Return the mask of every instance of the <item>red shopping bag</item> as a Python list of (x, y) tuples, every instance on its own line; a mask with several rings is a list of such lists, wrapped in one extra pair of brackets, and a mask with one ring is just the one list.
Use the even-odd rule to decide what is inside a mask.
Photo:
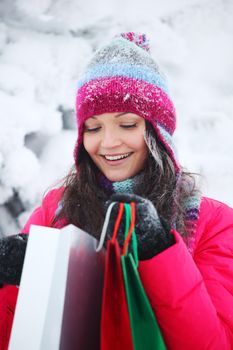
[(107, 242), (104, 285), (102, 304), (101, 329), (101, 350), (133, 350), (132, 336), (125, 292), (123, 276), (121, 264), (121, 254), (118, 242), (117, 243), (116, 237), (118, 229), (124, 209), (123, 203), (120, 203), (119, 211), (114, 230), (112, 239)]

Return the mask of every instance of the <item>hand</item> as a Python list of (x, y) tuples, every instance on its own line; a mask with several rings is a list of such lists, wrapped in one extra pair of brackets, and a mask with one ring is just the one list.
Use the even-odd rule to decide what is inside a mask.
[[(159, 218), (157, 211), (151, 201), (148, 200), (133, 194), (114, 194), (106, 204), (108, 205), (112, 202), (122, 202), (126, 203), (135, 202), (136, 214), (135, 230), (138, 244), (138, 252), (139, 260), (144, 260), (149, 259), (168, 248), (175, 243), (174, 236), (170, 233), (170, 229), (166, 223)], [(111, 215), (107, 231), (107, 239), (111, 239), (115, 223), (118, 212), (119, 205), (116, 204), (112, 209)], [(123, 247), (125, 226), (125, 217), (123, 216), (119, 229), (117, 237), (120, 246)], [(129, 251), (132, 249), (129, 245)]]
[(27, 234), (16, 234), (18, 235), (8, 236), (0, 239), (0, 283), (6, 284), (19, 285), (20, 283), (21, 276), (23, 265), (25, 254), (27, 244), (28, 236)]

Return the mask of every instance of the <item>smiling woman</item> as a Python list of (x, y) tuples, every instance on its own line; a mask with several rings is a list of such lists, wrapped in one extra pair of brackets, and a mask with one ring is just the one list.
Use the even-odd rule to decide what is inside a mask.
[(145, 131), (145, 120), (137, 115), (130, 113), (105, 113), (94, 117), (90, 118), (85, 122), (83, 142), (84, 147), (95, 164), (104, 175), (111, 181), (122, 181), (135, 176), (137, 174), (144, 168), (148, 154), (148, 149), (144, 139)]
[[(55, 227), (60, 228), (68, 224), (74, 224), (99, 240), (107, 208), (115, 202), (107, 230), (107, 239), (111, 239), (120, 202), (134, 202), (136, 211), (135, 231), (138, 244), (139, 270), (141, 279), (150, 301), (167, 347), (172, 350), (221, 349), (228, 350), (233, 349), (233, 210), (222, 203), (211, 199), (202, 197), (194, 177), (183, 169), (178, 159), (173, 142), (173, 136), (176, 126), (176, 113), (165, 79), (154, 59), (150, 55), (148, 42), (145, 35), (130, 32), (118, 35), (95, 53), (78, 82), (76, 105), (76, 116), (78, 128), (78, 136), (74, 151), (74, 166), (61, 187), (50, 191), (45, 197), (41, 206), (35, 210), (22, 231), (28, 234), (31, 224)], [(0, 281), (6, 285), (0, 290), (0, 331), (0, 349), (6, 349), (10, 333), (17, 293), (15, 287), (9, 286), (14, 281), (19, 281), (22, 268), (22, 258), (26, 243), (16, 250), (22, 250), (21, 258), (12, 259), (7, 252), (11, 249), (0, 251)], [(121, 248), (124, 241), (125, 224), (123, 220), (120, 225), (117, 239)], [(14, 240), (9, 239), (3, 246), (15, 245)], [(16, 276), (9, 278), (9, 271), (13, 271)], [(18, 268), (12, 268), (13, 262)]]

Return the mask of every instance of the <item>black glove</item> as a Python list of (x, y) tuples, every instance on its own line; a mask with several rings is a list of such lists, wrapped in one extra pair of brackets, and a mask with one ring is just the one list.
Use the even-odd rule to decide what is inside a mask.
[(20, 283), (21, 276), (23, 265), (25, 254), (27, 244), (28, 236), (27, 234), (16, 234), (18, 235), (8, 236), (0, 239), (0, 283), (7, 284), (15, 285), (19, 285)]
[[(161, 252), (175, 243), (175, 238), (170, 232), (170, 228), (165, 221), (160, 219), (156, 210), (152, 202), (139, 196), (132, 194), (114, 194), (106, 204), (107, 208), (111, 202), (122, 202), (126, 203), (135, 202), (136, 214), (135, 230), (138, 244), (138, 252), (139, 260), (144, 260), (149, 259)], [(115, 204), (111, 211), (111, 215), (106, 236), (109, 240), (112, 236), (117, 215), (118, 214), (119, 204)], [(120, 246), (123, 248), (125, 227), (125, 214), (122, 218), (119, 228), (117, 238)], [(131, 245), (129, 245), (129, 251), (133, 250), (132, 249)]]

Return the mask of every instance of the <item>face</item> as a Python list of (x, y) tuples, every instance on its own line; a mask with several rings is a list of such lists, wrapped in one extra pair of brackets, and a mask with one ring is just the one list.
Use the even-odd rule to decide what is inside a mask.
[(121, 181), (134, 176), (142, 170), (148, 155), (148, 150), (144, 140), (145, 124), (145, 120), (137, 115), (132, 113), (105, 113), (101, 115), (91, 117), (85, 122), (83, 143), (86, 150), (89, 154), (93, 161), (102, 173), (111, 181)]

